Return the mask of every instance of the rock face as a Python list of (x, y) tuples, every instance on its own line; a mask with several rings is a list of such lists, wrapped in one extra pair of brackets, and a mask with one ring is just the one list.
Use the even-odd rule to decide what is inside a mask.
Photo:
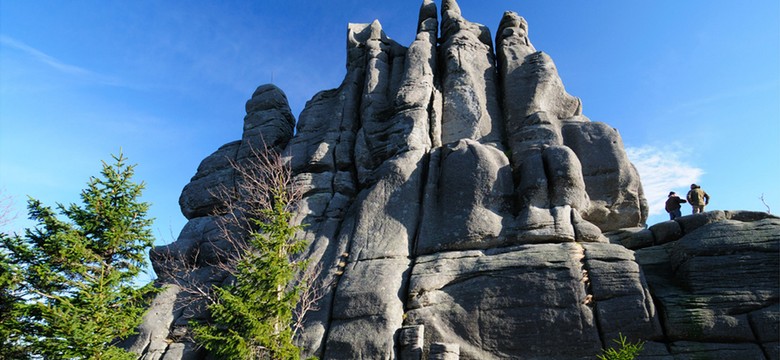
[(608, 234), (613, 241), (635, 249), (636, 261), (642, 268), (664, 328), (664, 344), (669, 352), (679, 358), (749, 359), (780, 359), (780, 306), (777, 299), (780, 294), (780, 218), (763, 213), (736, 211), (712, 211), (707, 213), (686, 216), (652, 226), (648, 229), (626, 229)]
[[(348, 26), (347, 73), (340, 88), (319, 92), (307, 103), (296, 124), (283, 93), (273, 85), (260, 86), (247, 103), (243, 139), (225, 145), (204, 160), (182, 194), (179, 204), (189, 221), (176, 242), (151, 252), (161, 285), (193, 281), (204, 286), (223, 283), (225, 276), (212, 266), (219, 250), (227, 246), (217, 226), (225, 215), (214, 190), (235, 187), (236, 175), (232, 167), (265, 143), (283, 153), (303, 194), (295, 222), (308, 224), (301, 235), (310, 242), (304, 257), (322, 266), (320, 280), (329, 285), (316, 310), (308, 313), (298, 341), (306, 354), (326, 359), (468, 359), (519, 358), (591, 359), (620, 335), (647, 341), (643, 355), (648, 358), (778, 358), (780, 219), (760, 213), (718, 211), (684, 217), (644, 229), (647, 208), (638, 174), (628, 160), (617, 130), (583, 116), (581, 101), (566, 92), (551, 58), (530, 44), (527, 21), (513, 12), (503, 14), (494, 43), (488, 27), (465, 20), (455, 0), (444, 0), (441, 7), (441, 29), (435, 3), (425, 0), (420, 10), (417, 37), (408, 48), (387, 37), (378, 21)], [(144, 359), (205, 359), (209, 356), (187, 339), (187, 322), (206, 317), (202, 304), (173, 286), (158, 296), (137, 337), (126, 344)]]

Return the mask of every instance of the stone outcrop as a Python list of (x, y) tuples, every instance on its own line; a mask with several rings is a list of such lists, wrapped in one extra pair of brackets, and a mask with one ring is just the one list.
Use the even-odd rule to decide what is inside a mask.
[[(416, 38), (407, 48), (388, 37), (379, 22), (348, 25), (346, 75), (340, 87), (315, 94), (295, 122), (283, 93), (273, 85), (261, 85), (247, 103), (242, 140), (226, 144), (204, 160), (182, 194), (179, 204), (189, 221), (175, 243), (155, 249), (151, 255), (161, 285), (192, 281), (206, 287), (223, 283), (226, 275), (210, 265), (227, 245), (218, 225), (226, 215), (216, 191), (237, 187), (234, 167), (265, 144), (281, 152), (294, 173), (296, 185), (303, 193), (294, 222), (307, 225), (300, 235), (310, 243), (303, 257), (322, 267), (319, 280), (327, 285), (315, 311), (308, 312), (298, 340), (305, 354), (327, 359), (470, 359), (521, 358), (590, 359), (620, 334), (646, 342), (644, 358), (778, 358), (780, 219), (762, 213), (717, 211), (684, 217), (645, 228), (647, 206), (638, 174), (627, 157), (616, 129), (585, 117), (581, 100), (567, 93), (550, 56), (535, 49), (528, 38), (528, 22), (511, 11), (502, 17), (494, 43), (489, 28), (466, 20), (454, 0), (443, 0), (440, 19), (433, 0), (425, 0), (420, 8)], [(173, 286), (158, 296), (138, 334), (126, 344), (144, 359), (205, 359), (209, 356), (187, 338), (187, 323), (206, 317), (203, 304)]]
[(780, 218), (763, 213), (740, 211), (711, 211), (706, 213), (686, 216), (654, 225), (648, 229), (622, 230), (608, 234), (611, 240), (635, 250), (636, 261), (643, 271), (653, 298), (659, 309), (660, 319), (664, 327), (664, 344), (670, 353), (678, 357), (780, 359), (780, 306), (777, 301), (780, 294)]

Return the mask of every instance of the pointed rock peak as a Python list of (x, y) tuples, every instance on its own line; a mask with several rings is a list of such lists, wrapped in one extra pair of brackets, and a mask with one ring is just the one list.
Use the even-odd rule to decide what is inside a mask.
[(417, 33), (424, 32), (434, 32), (438, 31), (438, 26), (437, 9), (436, 5), (433, 0), (423, 0), (419, 13)]
[(524, 18), (516, 13), (511, 11), (504, 12), (504, 14), (500, 22), (498, 30), (496, 33), (496, 45), (499, 46), (503, 40), (510, 38), (515, 38), (509, 43), (520, 44), (528, 47), (527, 52), (534, 52), (535, 50), (528, 37), (528, 24)]
[(281, 109), (289, 107), (287, 98), (284, 92), (274, 84), (265, 84), (259, 86), (254, 92), (251, 98), (247, 101), (245, 106), (247, 114), (252, 112), (265, 110), (273, 108)]
[(419, 13), (419, 22), (422, 22), (429, 18), (437, 18), (437, 10), (435, 2), (432, 0), (423, 0)]
[(461, 10), (455, 0), (442, 0), (442, 23), (440, 31), (441, 40), (442, 44), (453, 36), (461, 31), (466, 31), (476, 35), (479, 41), (492, 48), (493, 44), (490, 31), (487, 26), (469, 21), (462, 16)]
[(461, 11), (458, 4), (457, 4), (456, 0), (443, 0), (442, 3), (442, 18), (445, 19), (451, 16), (448, 14), (452, 14), (460, 16), (461, 15)]
[(348, 42), (348, 48), (354, 47), (360, 44), (365, 44), (365, 42), (372, 39), (379, 40), (383, 40), (387, 38), (384, 33), (381, 25), (378, 20), (374, 20), (371, 24), (361, 23), (350, 23), (348, 26), (348, 34), (347, 38)]
[(348, 49), (359, 45), (364, 43), (368, 38), (370, 34), (370, 24), (362, 23), (348, 23), (348, 33), (347, 37)]
[(511, 11), (506, 11), (503, 15), (499, 27), (499, 31), (504, 28), (511, 27), (515, 27), (520, 28), (528, 32), (528, 25), (526, 20), (515, 12)]
[(376, 19), (371, 23), (370, 27), (371, 31), (370, 35), (370, 39), (379, 40), (381, 40), (383, 36), (383, 32), (381, 23)]
[(278, 87), (274, 84), (264, 84), (257, 87), (252, 96), (252, 97), (256, 97), (268, 92), (270, 92), (269, 96), (280, 96), (286, 99), (284, 92)]

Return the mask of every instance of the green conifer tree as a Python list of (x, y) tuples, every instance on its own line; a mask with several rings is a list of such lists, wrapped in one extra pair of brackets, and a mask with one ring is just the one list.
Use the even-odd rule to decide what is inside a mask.
[(293, 344), (293, 313), (303, 288), (307, 284), (290, 285), (298, 272), (305, 267), (305, 263), (290, 261), (291, 257), (305, 250), (306, 242), (294, 236), (301, 226), (290, 225), (292, 214), (288, 209), (289, 196), (283, 186), (272, 189), (273, 206), (260, 210), (262, 217), (258, 219), (251, 219), (257, 227), (257, 231), (250, 231), (246, 250), (237, 261), (233, 285), (214, 288), (217, 300), (208, 306), (212, 320), (209, 324), (193, 324), (196, 341), (221, 359), (300, 359), (300, 349)]
[(617, 347), (602, 349), (602, 354), (596, 356), (600, 360), (633, 360), (640, 354), (644, 346), (644, 341), (638, 341), (634, 343), (628, 342), (628, 339), (620, 333), (618, 335), (618, 339), (613, 339), (613, 343), (617, 344)]
[[(132, 334), (140, 323), (145, 307), (144, 297), (154, 291), (151, 284), (139, 288), (134, 282), (145, 264), (145, 254), (154, 243), (150, 228), (152, 220), (147, 218), (148, 203), (138, 201), (145, 185), (132, 182), (135, 166), (126, 164), (126, 159), (120, 152), (112, 166), (104, 162), (100, 178), (92, 177), (81, 194), (82, 205), (72, 204), (68, 206), (57, 204), (56, 211), (33, 198), (28, 201), (29, 218), (37, 222), (37, 227), (25, 231), (24, 236), (0, 234), (0, 281), (3, 306), (10, 306), (10, 320), (0, 325), (0, 334), (6, 332), (11, 345), (24, 348), (26, 355), (55, 359), (135, 359), (134, 355), (116, 346), (118, 341)], [(59, 219), (57, 212), (66, 219)]]
[(23, 360), (29, 358), (21, 341), (22, 327), (18, 317), (22, 312), (22, 306), (24, 302), (19, 293), (19, 276), (17, 268), (10, 264), (8, 256), (4, 253), (0, 251), (0, 360)]

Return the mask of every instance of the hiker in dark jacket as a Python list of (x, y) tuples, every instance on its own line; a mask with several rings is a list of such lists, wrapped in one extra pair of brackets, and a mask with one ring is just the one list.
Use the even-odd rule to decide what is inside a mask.
[(682, 199), (673, 191), (669, 193), (668, 198), (665, 204), (665, 208), (667, 212), (668, 212), (670, 216), (670, 220), (674, 220), (676, 218), (681, 216), (681, 204), (686, 202), (686, 200)]
[(710, 196), (696, 184), (692, 184), (690, 190), (687, 195), (687, 200), (692, 207), (692, 214), (695, 214), (704, 212), (704, 207), (709, 204)]

